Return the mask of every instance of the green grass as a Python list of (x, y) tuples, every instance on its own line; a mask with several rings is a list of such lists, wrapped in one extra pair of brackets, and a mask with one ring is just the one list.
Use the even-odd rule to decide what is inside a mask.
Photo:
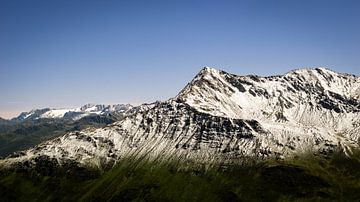
[(54, 176), (43, 176), (33, 171), (29, 172), (17, 172), (3, 173), (0, 179), (0, 195), (3, 201), (358, 201), (360, 197), (360, 169), (359, 153), (355, 153), (351, 158), (346, 157), (340, 153), (335, 153), (330, 156), (303, 155), (295, 158), (284, 160), (270, 160), (241, 166), (237, 165), (227, 165), (225, 170), (222, 165), (206, 169), (198, 165), (185, 165), (174, 162), (161, 163), (148, 161), (139, 161), (131, 159), (122, 160), (116, 167), (108, 171), (102, 171), (90, 178), (78, 178), (75, 172), (74, 176), (68, 176), (65, 171)]

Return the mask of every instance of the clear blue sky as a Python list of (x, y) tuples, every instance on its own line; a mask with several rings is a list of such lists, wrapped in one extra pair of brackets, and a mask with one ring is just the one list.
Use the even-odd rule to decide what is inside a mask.
[(175, 95), (204, 66), (211, 66), (237, 74), (255, 74), (264, 75), (281, 74), (295, 68), (325, 66), (337, 71), (360, 75), (360, 1), (326, 0), (297, 1), (293, 0), (275, 1), (226, 1), (166, 0), (162, 1), (60, 0), (0, 0), (0, 116), (7, 117), (35, 108), (79, 106), (86, 103), (140, 103), (166, 99)]

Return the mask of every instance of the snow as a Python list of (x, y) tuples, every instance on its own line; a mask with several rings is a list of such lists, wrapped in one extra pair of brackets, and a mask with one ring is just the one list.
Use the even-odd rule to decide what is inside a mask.
[(34, 114), (30, 112), (31, 113), (29, 113), (23, 117), (25, 118), (23, 119), (26, 119), (32, 115)]
[[(83, 164), (92, 164), (100, 167), (103, 162), (115, 162), (128, 156), (153, 158), (160, 159), (193, 160), (199, 162), (213, 163), (218, 161), (239, 162), (242, 156), (253, 156), (263, 158), (274, 156), (284, 158), (306, 151), (318, 152), (323, 151), (330, 151), (336, 148), (341, 148), (347, 155), (351, 155), (351, 149), (359, 146), (357, 142), (360, 137), (360, 109), (345, 101), (351, 98), (356, 98), (359, 103), (360, 87), (360, 81), (358, 77), (351, 75), (337, 73), (324, 68), (294, 70), (284, 75), (264, 77), (240, 76), (225, 73), (210, 67), (206, 67), (175, 97), (163, 102), (157, 102), (149, 105), (145, 104), (127, 111), (124, 119), (100, 129), (88, 129), (75, 133), (69, 133), (59, 138), (44, 143), (27, 151), (25, 156), (10, 158), (0, 161), (8, 165), (41, 155), (46, 155), (56, 159), (61, 162), (71, 159)], [(100, 105), (86, 105), (81, 108), (84, 114), (99, 112)], [(67, 110), (52, 110), (45, 113), (49, 116), (60, 116)], [(325, 107), (320, 103), (324, 100), (332, 105), (338, 107), (339, 111)], [(239, 88), (239, 83), (243, 88)]]
[(25, 113), (26, 115), (22, 118), (25, 119), (31, 118), (34, 119), (44, 118), (59, 119), (64, 118), (67, 113), (75, 113), (73, 114), (68, 114), (67, 117), (68, 118), (73, 120), (77, 120), (86, 116), (95, 115), (101, 115), (114, 112), (124, 113), (132, 108), (132, 106), (130, 105), (114, 104), (116, 105), (101, 105), (87, 104), (83, 106), (75, 108), (52, 109), (48, 109), (32, 110), (31, 112)]
[(43, 118), (63, 118), (66, 113), (71, 112), (76, 110), (74, 109), (53, 109), (51, 110), (47, 112), (46, 112), (39, 117)]

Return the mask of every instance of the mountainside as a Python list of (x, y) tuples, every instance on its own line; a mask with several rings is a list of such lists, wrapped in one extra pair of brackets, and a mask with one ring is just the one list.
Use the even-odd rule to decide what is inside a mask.
[(36, 109), (29, 112), (25, 112), (21, 113), (18, 117), (11, 119), (12, 122), (19, 122), (27, 120), (48, 119), (61, 119), (74, 120), (78, 120), (86, 116), (99, 115), (106, 115), (110, 113), (122, 113), (132, 108), (132, 106), (128, 104), (103, 105), (97, 104), (98, 105), (91, 104), (87, 104), (81, 107), (68, 109), (52, 109), (48, 108), (40, 109)]
[[(89, 104), (71, 111), (66, 110), (48, 109), (33, 110), (33, 111), (27, 113), (23, 113), (19, 116), (11, 120), (0, 120), (0, 157), (4, 157), (15, 152), (30, 148), (42, 142), (59, 136), (72, 131), (78, 131), (87, 128), (99, 128), (121, 119), (125, 114), (134, 108), (130, 105), (94, 105)], [(60, 111), (66, 111), (66, 113), (58, 113), (57, 116), (47, 116), (50, 114), (55, 114)]]
[(360, 78), (353, 75), (336, 73), (324, 68), (294, 70), (282, 76), (261, 77), (257, 76), (237, 76), (206, 67), (195, 78), (176, 98), (202, 112), (235, 119), (249, 119), (258, 121), (268, 135), (260, 137), (264, 150), (275, 151), (283, 154), (295, 150), (300, 150), (310, 148), (317, 150), (327, 150), (339, 145), (347, 152), (351, 152), (351, 147), (358, 146), (360, 118)]
[(353, 75), (337, 73), (324, 68), (294, 70), (284, 75), (267, 77), (253, 76), (238, 76), (214, 69), (206, 67), (175, 97), (166, 101), (138, 107), (119, 121), (99, 129), (88, 129), (77, 132), (71, 132), (1, 161), (2, 165), (8, 167), (13, 165), (29, 167), (35, 167), (40, 164), (49, 167), (59, 167), (75, 163), (81, 166), (110, 167), (123, 158), (134, 158), (157, 159), (161, 161), (174, 160), (187, 162), (191, 161), (208, 164), (241, 163), (245, 157), (252, 157), (263, 158), (273, 157), (282, 159), (304, 153), (327, 154), (340, 150), (350, 157), (353, 150), (359, 148), (360, 128), (360, 78)]
[(27, 149), (36, 145), (40, 143), (54, 138), (65, 134), (72, 131), (77, 131), (82, 130), (89, 127), (94, 128), (99, 128), (112, 123), (120, 119), (116, 116), (112, 115), (90, 115), (75, 121), (60, 119), (46, 119), (28, 120), (17, 123), (10, 123), (4, 124), (0, 126), (0, 158), (5, 157), (15, 152)]
[(9, 123), (9, 120), (4, 119), (0, 117), (0, 125), (7, 124)]

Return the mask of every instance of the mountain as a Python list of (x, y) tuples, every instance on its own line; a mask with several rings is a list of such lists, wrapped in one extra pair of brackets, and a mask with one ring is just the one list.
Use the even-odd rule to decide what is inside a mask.
[(0, 117), (0, 125), (5, 124), (7, 124), (9, 121)]
[(281, 76), (260, 77), (256, 76), (238, 76), (206, 67), (195, 78), (176, 98), (196, 109), (197, 111), (213, 115), (235, 119), (256, 120), (266, 133), (266, 135), (256, 137), (260, 144), (256, 143), (256, 148), (260, 149), (263, 155), (274, 154), (281, 155), (297, 152), (310, 148), (315, 151), (328, 151), (337, 146), (341, 146), (345, 152), (351, 152), (351, 147), (358, 147), (359, 137), (360, 87), (359, 78), (353, 75), (336, 73), (325, 68), (305, 69), (298, 69)]
[(110, 113), (122, 113), (132, 108), (132, 106), (128, 104), (103, 105), (97, 104), (98, 105), (92, 104), (87, 104), (81, 107), (66, 109), (52, 109), (48, 108), (40, 109), (36, 109), (29, 112), (25, 112), (21, 113), (18, 117), (11, 119), (12, 122), (19, 122), (27, 120), (46, 119), (44, 118), (51, 119), (58, 119), (77, 120), (86, 116), (95, 115), (106, 115)]
[[(0, 195), (4, 201), (103, 201), (357, 201), (360, 197), (360, 185), (359, 110), (360, 80), (357, 76), (339, 73), (323, 68), (293, 70), (283, 75), (263, 77), (253, 75), (239, 76), (211, 68), (205, 68), (176, 96), (166, 101), (142, 105), (130, 109), (122, 114), (116, 114), (113, 122), (107, 122), (107, 117), (113, 117), (113, 112), (108, 115), (88, 116), (76, 121), (93, 121), (106, 124), (88, 127), (80, 127), (54, 139), (43, 142), (34, 147), (14, 154), (0, 161)], [(46, 121), (58, 122), (65, 119), (38, 119), (21, 122), (31, 124), (23, 131), (30, 131), (34, 123)], [(66, 124), (64, 127), (74, 126)]]
[(36, 166), (40, 163), (49, 167), (59, 167), (74, 164), (81, 166), (91, 166), (102, 168), (115, 165), (119, 160), (129, 157), (135, 158), (156, 159), (162, 161), (176, 161), (185, 162), (192, 161), (209, 165), (228, 164), (241, 164), (245, 158), (252, 157), (259, 159), (274, 158), (281, 159), (293, 157), (305, 153), (321, 154), (326, 155), (339, 150), (349, 156), (359, 147), (360, 137), (360, 80), (357, 76), (333, 72), (325, 68), (305, 69), (300, 69), (292, 71), (283, 75), (263, 77), (251, 75), (247, 76), (238, 76), (215, 69), (206, 67), (175, 97), (163, 102), (158, 102), (148, 105), (144, 105), (128, 113), (123, 119), (99, 129), (88, 129), (69, 133), (3, 160), (1, 164), (7, 167), (14, 165), (26, 165), (30, 167)]
[(130, 105), (125, 105), (121, 104), (115, 105), (96, 105), (88, 104), (79, 108), (67, 110), (49, 109), (50, 108), (34, 110), (30, 112), (21, 113), (18, 117), (11, 120), (0, 120), (0, 157), (5, 157), (15, 152), (27, 149), (43, 142), (65, 134), (72, 131), (78, 131), (87, 128), (99, 128), (112, 123), (120, 119), (129, 111), (130, 111), (134, 108)]

